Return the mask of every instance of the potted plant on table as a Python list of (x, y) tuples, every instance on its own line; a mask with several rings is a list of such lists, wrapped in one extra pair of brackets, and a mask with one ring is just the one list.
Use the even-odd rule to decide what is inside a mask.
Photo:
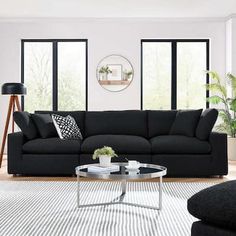
[(114, 150), (111, 147), (105, 146), (102, 148), (96, 149), (93, 154), (93, 157), (92, 157), (94, 160), (98, 158), (99, 158), (100, 165), (103, 166), (110, 166), (111, 164), (111, 158), (113, 157), (117, 157), (117, 155)]
[(104, 66), (100, 68), (99, 73), (102, 77), (102, 80), (107, 80), (107, 75), (113, 72), (111, 71), (113, 70), (109, 70), (111, 69), (107, 66)]
[(124, 80), (126, 81), (131, 78), (131, 77), (133, 73), (132, 71), (125, 71), (124, 74)]
[(226, 77), (226, 84), (228, 84), (231, 90), (231, 91), (227, 93), (227, 89), (216, 72), (210, 71), (205, 72), (209, 75), (212, 80), (212, 83), (206, 85), (207, 90), (211, 91), (215, 94), (208, 98), (208, 101), (213, 104), (219, 104), (223, 105), (222, 109), (218, 109), (219, 111), (219, 115), (222, 121), (223, 122), (216, 126), (216, 130), (222, 132), (224, 132), (228, 134), (228, 156), (230, 160), (236, 160), (236, 78), (233, 74), (228, 73)]

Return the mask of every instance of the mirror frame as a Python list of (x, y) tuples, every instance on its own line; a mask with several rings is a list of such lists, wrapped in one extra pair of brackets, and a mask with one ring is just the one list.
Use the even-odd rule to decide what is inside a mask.
[[(120, 92), (128, 88), (132, 82), (134, 77), (134, 68), (131, 62), (125, 57), (119, 54), (111, 54), (109, 55), (108, 55), (104, 57), (98, 62), (96, 70), (96, 77), (99, 85), (104, 89), (110, 92)], [(127, 61), (129, 64), (131, 68), (132, 72), (132, 80), (131, 78), (130, 82), (127, 86), (122, 89), (116, 91), (110, 90), (104, 87), (99, 83), (100, 79), (99, 74), (99, 66), (102, 62), (104, 60), (109, 57), (112, 57), (110, 56), (115, 56), (120, 57)]]

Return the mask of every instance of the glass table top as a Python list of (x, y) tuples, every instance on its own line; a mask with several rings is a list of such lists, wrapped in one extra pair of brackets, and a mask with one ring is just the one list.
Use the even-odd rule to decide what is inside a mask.
[(106, 170), (108, 171), (89, 171), (91, 167), (97, 167), (101, 166), (98, 164), (92, 164), (84, 165), (76, 167), (76, 173), (78, 177), (80, 176), (92, 178), (105, 179), (140, 179), (140, 178), (144, 179), (155, 178), (164, 176), (167, 172), (167, 168), (162, 166), (152, 164), (140, 163), (140, 168), (133, 170), (126, 169), (126, 166), (128, 166), (128, 163), (112, 163), (112, 165), (117, 166), (117, 170), (112, 171)]

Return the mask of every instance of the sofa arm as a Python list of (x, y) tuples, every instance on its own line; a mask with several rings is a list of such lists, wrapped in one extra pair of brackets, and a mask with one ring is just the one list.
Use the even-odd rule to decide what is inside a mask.
[(213, 132), (210, 134), (209, 141), (211, 145), (212, 151), (211, 151), (213, 159), (214, 165), (214, 169), (216, 172), (217, 173), (221, 173), (221, 175), (227, 175), (228, 173), (228, 162), (227, 143), (227, 134), (223, 133)]
[(25, 136), (24, 136), (22, 132), (15, 132), (17, 133), (12, 133), (8, 134), (8, 148), (7, 152), (8, 154), (8, 173), (11, 174), (17, 174), (17, 171), (20, 167), (22, 160), (22, 147), (23, 145), (26, 141), (27, 140)]

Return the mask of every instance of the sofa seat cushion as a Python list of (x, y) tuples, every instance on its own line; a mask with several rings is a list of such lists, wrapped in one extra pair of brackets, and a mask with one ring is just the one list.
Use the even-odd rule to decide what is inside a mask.
[(194, 137), (190, 137), (178, 135), (162, 135), (164, 136), (159, 136), (155, 137), (150, 140), (152, 151), (152, 153), (159, 154), (205, 154), (210, 153), (211, 149), (209, 142), (205, 141), (201, 141)]
[(188, 201), (188, 211), (195, 217), (200, 219), (204, 222), (223, 227), (231, 229), (236, 229), (236, 200), (235, 196), (236, 190), (236, 181), (230, 181), (228, 182), (222, 183), (209, 188), (203, 190), (192, 196)]
[(150, 144), (148, 140), (144, 138), (139, 136), (125, 135), (94, 135), (96, 136), (91, 136), (85, 139), (82, 144), (81, 148), (81, 152), (84, 153), (93, 153), (95, 149), (100, 148), (104, 146), (111, 146), (119, 155), (119, 153), (126, 154), (147, 154), (151, 152), (151, 148)]
[(51, 138), (43, 139), (43, 138), (31, 140), (27, 142), (23, 145), (23, 151), (24, 153), (37, 154), (76, 154), (80, 153), (81, 141), (79, 140), (63, 140), (58, 137), (59, 138)]

